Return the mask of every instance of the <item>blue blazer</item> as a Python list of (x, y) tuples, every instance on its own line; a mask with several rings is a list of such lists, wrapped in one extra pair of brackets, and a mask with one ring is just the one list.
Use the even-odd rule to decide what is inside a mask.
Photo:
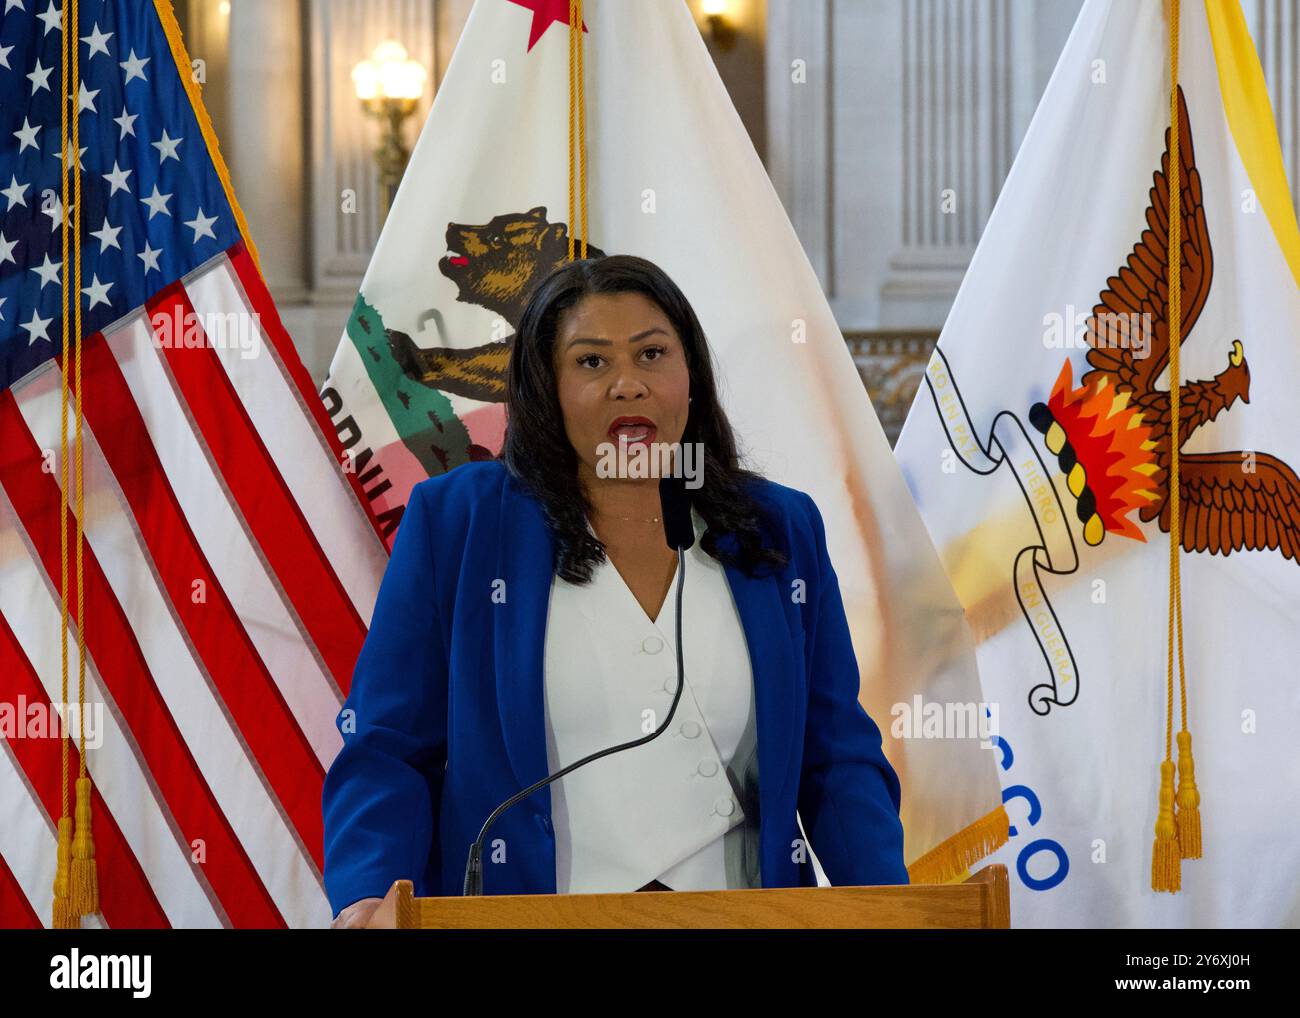
[[(468, 850), (486, 817), (504, 800), (548, 774), (543, 707), (543, 652), (555, 547), (540, 504), (499, 461), (469, 463), (413, 487), (338, 723), (344, 745), (326, 774), (323, 792), (325, 887), (334, 914), (362, 897), (383, 897), (396, 879), (411, 879), (417, 895), (460, 895)], [(816, 876), (800, 841), (796, 810), (827, 877), (835, 885), (906, 884), (898, 777), (883, 753), (880, 730), (858, 702), (859, 673), (819, 511), (808, 494), (764, 480), (750, 490), (779, 524), (790, 564), (756, 579), (729, 565), (725, 570), (738, 607), (753, 667), (759, 783), (760, 871), (763, 887), (815, 886)], [(484, 856), (484, 894), (557, 893), (549, 785), (512, 806), (492, 826)], [(507, 848), (503, 861), (493, 862), (490, 844), (500, 837)]]

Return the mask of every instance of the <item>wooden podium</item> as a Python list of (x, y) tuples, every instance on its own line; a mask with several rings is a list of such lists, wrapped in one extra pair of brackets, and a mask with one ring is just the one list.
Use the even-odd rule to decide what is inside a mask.
[(856, 928), (923, 929), (950, 928), (988, 929), (1009, 927), (1009, 887), (1006, 866), (990, 864), (959, 884), (778, 888), (696, 892), (642, 892), (607, 894), (463, 896), (415, 898), (411, 880), (396, 881), (368, 924), (368, 928), (428, 929), (683, 928), (726, 929), (767, 929)]

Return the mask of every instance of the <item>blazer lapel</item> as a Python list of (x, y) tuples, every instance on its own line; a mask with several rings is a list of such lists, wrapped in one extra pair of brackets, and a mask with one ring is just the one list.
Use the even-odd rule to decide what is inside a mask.
[[(520, 790), (548, 775), (543, 694), (544, 641), (553, 573), (554, 543), (539, 504), (508, 474), (502, 492), (496, 576), (505, 580), (505, 601), (493, 607), (498, 614), (494, 632), (497, 696), (506, 751)], [(541, 804), (549, 811), (549, 793)]]

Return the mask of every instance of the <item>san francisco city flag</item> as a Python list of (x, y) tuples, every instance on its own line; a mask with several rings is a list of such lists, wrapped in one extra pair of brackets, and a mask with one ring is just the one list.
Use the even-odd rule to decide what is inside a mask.
[[(995, 857), (1010, 869), (1014, 923), (1029, 926), (1280, 926), (1300, 923), (1300, 752), (1300, 691), (1295, 664), (1300, 644), (1300, 239), (1260, 65), (1237, 0), (1186, 0), (1180, 4), (1089, 0), (1078, 18), (967, 273), (895, 452), (975, 633), (984, 698), (999, 705), (998, 757), (1012, 837)], [(1169, 667), (1171, 575), (1180, 576), (1183, 668)], [(1172, 477), (1179, 477), (1177, 573), (1171, 568)], [(1171, 233), (1179, 271), (1171, 274)]]
[[(551, 0), (480, 0), (473, 8), (387, 219), (322, 395), (390, 542), (413, 483), (497, 453), (504, 433), (503, 384), (513, 331), (533, 286), (570, 255), (570, 236), (587, 239), (586, 255), (628, 253), (654, 260), (681, 286), (699, 315), (717, 360), (725, 405), (754, 467), (813, 496), (824, 517), (860, 665), (862, 703), (880, 726), (902, 785), (906, 856), (914, 883), (954, 878), (1007, 837), (992, 751), (984, 751), (973, 643), (812, 269), (708, 54), (699, 30), (682, 0), (586, 0), (581, 34), (570, 31), (568, 3)], [(932, 704), (966, 708), (965, 737), (911, 738), (922, 726), (909, 717)], [(570, 43), (581, 38), (581, 64), (570, 106)], [(569, 124), (577, 125), (572, 176)]]

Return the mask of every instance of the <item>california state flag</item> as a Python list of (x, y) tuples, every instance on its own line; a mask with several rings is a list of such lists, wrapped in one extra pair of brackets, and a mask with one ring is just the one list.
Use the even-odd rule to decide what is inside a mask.
[[(953, 878), (1007, 837), (992, 751), (981, 749), (982, 726), (971, 724), (965, 738), (895, 738), (891, 733), (896, 703), (912, 711), (916, 700), (966, 706), (973, 722), (979, 693), (972, 641), (811, 266), (712, 64), (699, 30), (682, 0), (587, 0), (582, 6), (582, 87), (572, 104), (585, 115), (587, 255), (629, 253), (657, 262), (680, 285), (698, 313), (716, 358), (724, 404), (754, 468), (813, 495), (824, 517), (861, 669), (861, 701), (880, 727), (902, 785), (906, 854), (914, 883)], [(551, 0), (477, 0), (409, 164), (322, 393), (380, 519), (394, 527), (414, 482), (498, 451), (504, 431), (503, 382), (514, 328), (533, 286), (569, 255), (570, 234), (582, 237), (581, 158), (574, 157), (575, 211), (570, 214), (570, 36), (568, 3)]]
[[(1237, 0), (1184, 0), (1182, 4), (1088, 0), (1075, 25), (970, 267), (895, 451), (976, 636), (984, 696), (999, 705), (999, 760), (1012, 837), (996, 857), (1011, 869), (1013, 921), (1032, 926), (1274, 926), (1300, 923), (1300, 691), (1296, 663), (1300, 653), (1300, 240), (1262, 73)], [(1183, 672), (1169, 669), (1173, 440), (1178, 448)], [(1170, 224), (1181, 233), (1179, 339), (1171, 338)], [(1174, 439), (1171, 350), (1179, 350), (1181, 425)], [(1171, 19), (1178, 19), (1178, 89), (1171, 89)], [(1171, 157), (1179, 210), (1170, 212)]]

